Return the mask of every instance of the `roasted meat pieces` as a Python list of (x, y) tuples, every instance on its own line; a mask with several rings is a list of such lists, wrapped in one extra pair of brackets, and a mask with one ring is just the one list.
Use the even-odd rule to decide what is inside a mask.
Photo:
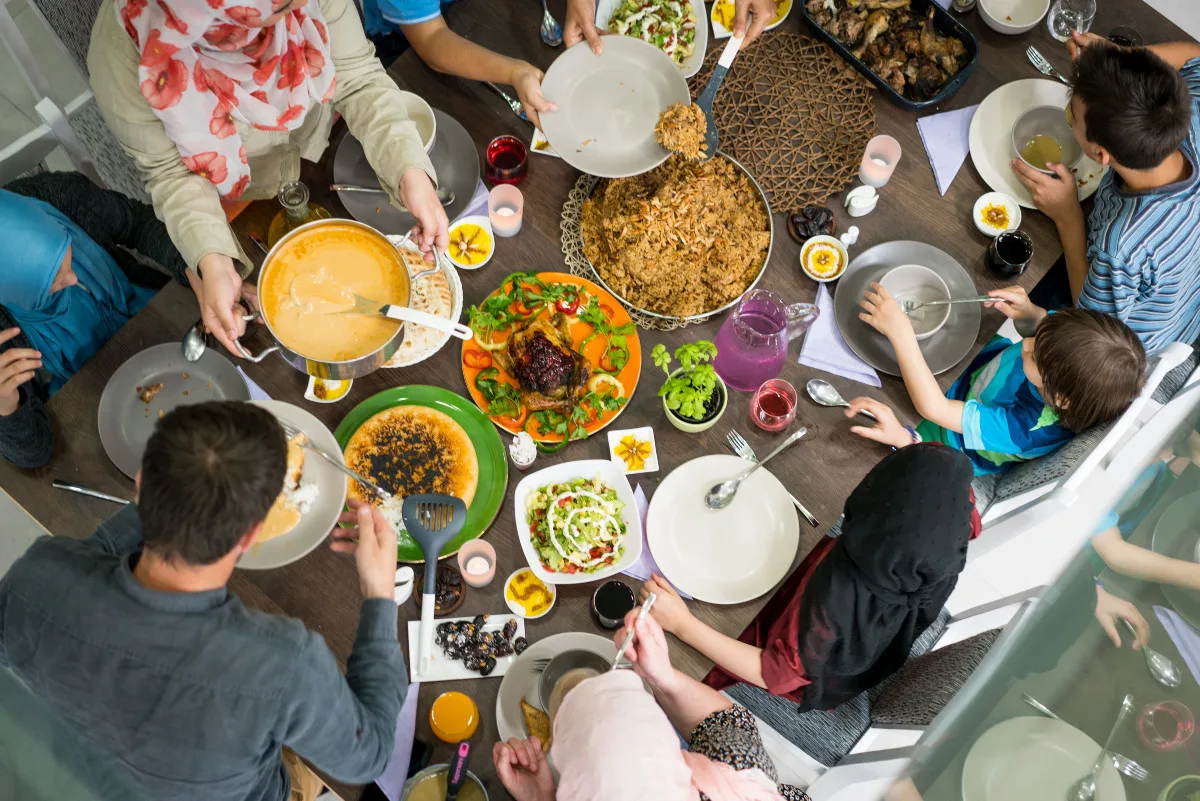
[(567, 413), (573, 407), (585, 390), (588, 374), (582, 355), (573, 349), (569, 319), (563, 313), (556, 313), (550, 318), (540, 317), (528, 325), (513, 332), (510, 336), (505, 350), (495, 352), (494, 356), (502, 368), (517, 379), (523, 402), (532, 411), (551, 409)]

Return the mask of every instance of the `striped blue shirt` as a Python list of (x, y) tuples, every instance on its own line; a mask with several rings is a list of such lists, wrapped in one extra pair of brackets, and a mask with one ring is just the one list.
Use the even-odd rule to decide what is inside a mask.
[(1094, 206), (1088, 221), (1088, 259), (1090, 267), (1078, 305), (1115, 316), (1127, 324), (1139, 337), (1150, 354), (1175, 341), (1192, 344), (1200, 334), (1200, 191), (1200, 58), (1190, 60), (1181, 70), (1193, 98), (1192, 126), (1180, 149), (1192, 168), (1186, 180), (1146, 192), (1132, 193), (1121, 190), (1115, 171), (1109, 171), (1096, 192)]

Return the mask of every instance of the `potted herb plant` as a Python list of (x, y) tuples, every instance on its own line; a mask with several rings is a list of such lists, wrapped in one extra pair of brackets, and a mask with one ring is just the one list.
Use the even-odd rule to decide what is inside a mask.
[(1158, 801), (1200, 801), (1200, 775), (1184, 775), (1174, 780), (1163, 789), (1158, 797)]
[(673, 352), (680, 366), (671, 370), (672, 357), (662, 344), (656, 345), (651, 352), (652, 361), (667, 374), (667, 379), (660, 388), (658, 394), (662, 399), (665, 412), (669, 421), (679, 430), (690, 433), (697, 433), (712, 427), (723, 414), (727, 405), (728, 393), (726, 386), (711, 364), (717, 353), (715, 345), (706, 339), (682, 345)]

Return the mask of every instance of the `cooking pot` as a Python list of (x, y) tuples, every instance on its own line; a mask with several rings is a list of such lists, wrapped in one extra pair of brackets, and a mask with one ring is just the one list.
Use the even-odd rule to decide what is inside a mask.
[[(292, 349), (279, 336), (261, 309), (267, 305), (264, 298), (260, 298), (260, 311), (252, 317), (265, 325), (276, 344), (255, 355), (246, 349), (239, 341), (235, 340), (235, 346), (242, 357), (254, 363), (259, 363), (276, 351), (286, 362), (302, 372), (318, 378), (334, 380), (352, 380), (369, 374), (381, 367), (390, 359), (404, 339), (404, 327), (403, 322), (387, 341), (369, 353), (344, 361), (314, 359)], [(385, 248), (396, 251), (397, 259), (407, 281), (404, 302), (391, 305), (407, 306), (411, 295), (411, 284), (438, 271), (437, 267), (418, 273), (410, 278), (397, 244), (393, 244), (385, 235), (368, 225), (353, 220), (337, 218), (314, 221), (292, 230), (278, 241), (268, 252), (261, 267), (258, 282), (259, 287), (270, 285), (266, 280), (273, 270), (281, 269), (278, 254), (295, 239), (308, 236), (322, 228), (336, 227), (357, 229), (367, 238), (383, 244)]]
[[(450, 768), (449, 764), (443, 763), (428, 767), (414, 775), (405, 783), (401, 796), (401, 801), (425, 801), (429, 799), (444, 800), (446, 796), (446, 784), (445, 777)], [(467, 776), (458, 795), (458, 799), (466, 799), (488, 801), (489, 796), (483, 782), (474, 773), (467, 771)]]

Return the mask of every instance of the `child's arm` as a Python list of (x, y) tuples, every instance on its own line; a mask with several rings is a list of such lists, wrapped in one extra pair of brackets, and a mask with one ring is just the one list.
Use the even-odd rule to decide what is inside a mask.
[(1121, 574), (1135, 578), (1200, 590), (1200, 564), (1165, 556), (1127, 542), (1121, 536), (1117, 526), (1112, 526), (1091, 538), (1092, 545), (1108, 567)]
[(944, 428), (962, 433), (963, 402), (949, 399), (943, 393), (925, 360), (909, 319), (889, 292), (880, 283), (873, 283), (860, 304), (864, 311), (858, 316), (888, 338), (894, 348), (904, 381), (917, 412), (923, 417)]

